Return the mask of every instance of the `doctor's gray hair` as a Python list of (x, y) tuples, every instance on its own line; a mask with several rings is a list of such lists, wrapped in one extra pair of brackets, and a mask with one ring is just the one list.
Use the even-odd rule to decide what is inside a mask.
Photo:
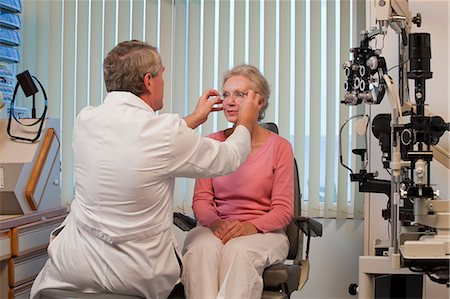
[(153, 76), (157, 76), (161, 65), (161, 58), (156, 48), (147, 43), (135, 39), (130, 41), (124, 41), (115, 46), (107, 55), (103, 63), (104, 80), (107, 92), (116, 91), (128, 91), (138, 96), (144, 93), (144, 76), (149, 73)]
[(268, 100), (270, 96), (271, 91), (268, 83), (265, 78), (257, 68), (251, 65), (244, 64), (236, 66), (232, 69), (225, 73), (224, 77), (223, 84), (232, 77), (237, 76), (241, 76), (247, 78), (251, 83), (250, 89), (251, 89), (260, 95), (263, 101), (263, 105), (259, 112), (258, 121), (262, 120), (265, 116), (265, 112), (268, 106)]

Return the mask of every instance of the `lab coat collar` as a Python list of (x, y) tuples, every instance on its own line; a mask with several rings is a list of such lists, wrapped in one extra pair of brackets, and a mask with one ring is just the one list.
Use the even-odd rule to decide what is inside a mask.
[(153, 109), (143, 100), (137, 96), (130, 92), (124, 91), (113, 91), (108, 93), (104, 101), (106, 103), (114, 103), (131, 105), (143, 109), (147, 110), (153, 113), (155, 113)]

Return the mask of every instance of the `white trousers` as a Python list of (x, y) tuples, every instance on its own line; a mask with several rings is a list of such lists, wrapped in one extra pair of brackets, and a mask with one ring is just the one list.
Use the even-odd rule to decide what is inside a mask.
[(263, 287), (262, 274), (265, 268), (273, 264), (283, 262), (287, 256), (289, 248), (289, 242), (284, 232), (261, 233), (235, 238), (224, 244), (213, 233), (208, 227), (198, 226), (189, 232), (184, 243), (183, 254), (184, 269), (182, 279), (188, 299), (239, 298), (261, 298)]

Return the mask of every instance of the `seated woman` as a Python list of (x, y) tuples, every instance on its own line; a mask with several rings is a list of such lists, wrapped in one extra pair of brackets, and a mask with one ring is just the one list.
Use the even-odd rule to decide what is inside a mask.
[[(285, 139), (257, 124), (252, 134), (252, 150), (246, 162), (235, 172), (229, 175), (210, 179), (200, 179), (196, 180), (193, 202), (193, 210), (199, 225), (188, 233), (183, 247), (183, 259), (184, 265), (183, 282), (187, 298), (261, 298), (263, 287), (262, 273), (267, 266), (284, 261), (288, 253), (289, 243), (284, 230), (291, 220), (293, 212), (293, 178), (294, 160), (291, 144)], [(268, 82), (255, 67), (248, 65), (240, 65), (225, 74), (223, 85), (223, 110), (228, 122), (236, 123), (239, 106), (250, 89), (259, 94), (263, 102), (259, 115), (259, 120), (263, 119), (270, 93)], [(223, 142), (234, 131), (234, 127), (209, 135), (209, 137)]]

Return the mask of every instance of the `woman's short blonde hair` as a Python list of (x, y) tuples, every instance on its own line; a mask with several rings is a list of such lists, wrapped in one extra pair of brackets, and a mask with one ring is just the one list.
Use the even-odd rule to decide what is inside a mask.
[(223, 84), (224, 85), (226, 81), (232, 77), (237, 76), (241, 76), (247, 78), (251, 83), (250, 89), (258, 93), (263, 101), (263, 105), (259, 113), (258, 120), (262, 120), (265, 116), (265, 112), (268, 106), (268, 100), (270, 96), (270, 88), (268, 83), (265, 78), (257, 68), (251, 65), (244, 64), (237, 66), (225, 73), (224, 77)]

